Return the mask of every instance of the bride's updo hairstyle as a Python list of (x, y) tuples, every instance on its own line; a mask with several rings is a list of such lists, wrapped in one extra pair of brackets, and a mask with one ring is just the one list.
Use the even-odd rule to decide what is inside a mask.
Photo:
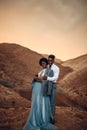
[(41, 66), (43, 61), (44, 62), (48, 65), (48, 60), (47, 59), (43, 57), (43, 59), (42, 57), (39, 61), (39, 63)]

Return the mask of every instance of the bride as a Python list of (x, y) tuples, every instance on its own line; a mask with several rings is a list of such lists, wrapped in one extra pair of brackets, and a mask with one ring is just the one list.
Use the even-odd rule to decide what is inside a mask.
[(32, 100), (31, 109), (26, 123), (23, 128), (23, 130), (58, 130), (58, 128), (54, 125), (50, 123), (50, 119), (52, 118), (51, 106), (50, 105), (50, 100), (49, 96), (43, 96), (42, 89), (43, 76), (45, 75), (47, 68), (48, 62), (46, 58), (41, 58), (39, 61), (39, 63), (42, 68), (42, 70), (38, 73), (38, 77), (37, 75), (35, 76), (33, 81), (32, 84)]

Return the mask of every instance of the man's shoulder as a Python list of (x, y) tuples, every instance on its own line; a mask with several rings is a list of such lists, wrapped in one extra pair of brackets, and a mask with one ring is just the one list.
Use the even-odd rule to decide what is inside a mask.
[(58, 70), (61, 69), (55, 64), (53, 64), (53, 68), (54, 68)]

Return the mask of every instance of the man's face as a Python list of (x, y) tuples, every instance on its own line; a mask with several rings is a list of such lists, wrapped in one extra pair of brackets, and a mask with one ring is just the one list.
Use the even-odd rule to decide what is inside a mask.
[(48, 58), (48, 64), (51, 65), (54, 63), (54, 59), (50, 58)]

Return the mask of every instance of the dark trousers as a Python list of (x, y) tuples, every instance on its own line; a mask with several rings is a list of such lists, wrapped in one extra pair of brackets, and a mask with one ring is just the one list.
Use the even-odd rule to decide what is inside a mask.
[(50, 97), (51, 109), (52, 111), (53, 119), (53, 121), (55, 117), (55, 113), (56, 101), (56, 84), (55, 83), (53, 84), (52, 95)]

